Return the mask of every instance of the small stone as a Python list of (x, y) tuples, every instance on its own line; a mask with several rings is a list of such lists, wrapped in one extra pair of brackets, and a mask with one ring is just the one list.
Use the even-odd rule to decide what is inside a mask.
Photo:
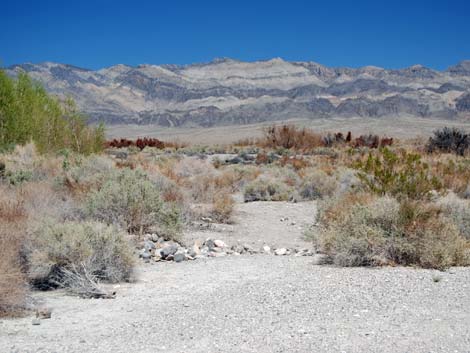
[(181, 252), (177, 252), (177, 253), (173, 255), (173, 260), (178, 263), (184, 261), (186, 258), (185, 254)]
[(280, 256), (286, 255), (287, 253), (287, 249), (285, 248), (280, 248), (278, 249), (277, 249), (274, 251), (275, 255)]
[(209, 257), (223, 257), (227, 255), (225, 252), (209, 252)]
[(244, 250), (251, 253), (253, 250), (253, 249), (250, 245), (246, 244), (243, 244), (243, 246)]
[(269, 246), (265, 245), (264, 247), (263, 245), (262, 251), (267, 254), (270, 254), (271, 252), (271, 248)]
[(210, 238), (208, 238), (204, 243), (205, 247), (206, 245), (210, 251), (211, 250), (216, 247), (214, 240)]
[(153, 250), (156, 248), (155, 244), (151, 241), (145, 241), (144, 245), (144, 249), (148, 251)]
[(177, 252), (178, 248), (178, 245), (175, 243), (170, 243), (166, 245), (161, 249), (161, 254), (162, 258), (166, 259), (168, 256), (173, 255)]
[(225, 248), (227, 246), (226, 243), (221, 240), (214, 240), (214, 243), (215, 247), (221, 248)]
[(232, 250), (236, 253), (241, 254), (245, 252), (245, 248), (241, 245), (240, 244), (232, 246)]
[(40, 319), (36, 318), (33, 318), (32, 321), (32, 325), (40, 325), (41, 323)]
[(50, 319), (52, 315), (52, 310), (48, 308), (44, 307), (36, 310), (36, 318), (43, 319)]
[(140, 257), (144, 260), (147, 261), (151, 258), (151, 254), (146, 250), (144, 250), (140, 253)]
[(197, 255), (201, 254), (200, 244), (199, 242), (195, 242), (195, 243), (190, 251), (191, 256), (195, 257)]
[(153, 233), (149, 235), (149, 240), (155, 243), (159, 241), (160, 239), (158, 235), (155, 233)]

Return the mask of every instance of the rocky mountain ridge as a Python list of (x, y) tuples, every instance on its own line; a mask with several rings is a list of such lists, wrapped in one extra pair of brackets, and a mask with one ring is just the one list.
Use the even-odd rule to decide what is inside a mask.
[(207, 63), (187, 65), (141, 65), (134, 67), (120, 64), (95, 71), (64, 64), (48, 62), (37, 64), (27, 63), (8, 67), (7, 72), (12, 76), (24, 69), (32, 78), (41, 82), (49, 92), (63, 96), (73, 96), (81, 109), (90, 116), (92, 121), (104, 121), (109, 124), (155, 124), (169, 127), (214, 126), (294, 119), (309, 119), (333, 117), (360, 117), (391, 118), (399, 116), (433, 117), (447, 119), (465, 118), (470, 116), (470, 61), (463, 61), (441, 72), (418, 65), (402, 69), (387, 69), (371, 66), (359, 68), (330, 68), (314, 62), (289, 62), (279, 58), (264, 61), (246, 62), (223, 58)]

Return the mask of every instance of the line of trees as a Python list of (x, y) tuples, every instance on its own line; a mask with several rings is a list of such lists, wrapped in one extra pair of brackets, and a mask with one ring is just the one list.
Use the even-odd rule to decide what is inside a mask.
[(58, 98), (47, 93), (43, 86), (33, 80), (25, 73), (19, 73), (16, 78), (9, 77), (4, 70), (0, 70), (0, 149), (4, 149), (14, 145), (34, 142), (39, 152), (44, 153), (58, 151), (64, 149), (69, 149), (79, 153), (88, 154), (99, 152), (103, 149), (105, 141), (104, 126), (100, 125), (95, 127), (87, 125), (87, 117), (78, 111), (74, 101), (70, 97), (62, 101)]

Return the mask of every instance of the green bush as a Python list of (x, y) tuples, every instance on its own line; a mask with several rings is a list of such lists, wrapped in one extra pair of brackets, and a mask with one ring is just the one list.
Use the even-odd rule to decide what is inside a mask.
[(412, 199), (420, 199), (428, 195), (430, 191), (440, 189), (441, 185), (440, 181), (430, 173), (428, 165), (421, 161), (421, 157), (419, 154), (409, 153), (404, 150), (396, 153), (387, 148), (382, 148), (375, 154), (370, 153), (366, 161), (361, 160), (354, 166), (359, 170), (358, 177), (366, 188), (372, 192), (379, 195), (384, 195), (389, 194), (399, 198), (404, 197), (408, 197)]
[(170, 238), (174, 238), (180, 233), (181, 229), (180, 213), (177, 207), (171, 203), (166, 203), (162, 200), (160, 190), (142, 172), (137, 170), (123, 169), (109, 174), (109, 176), (104, 182), (99, 190), (91, 192), (86, 201), (86, 207), (85, 211), (88, 217), (107, 223), (119, 225), (129, 232), (143, 234), (144, 232), (155, 231), (161, 235)]
[(132, 247), (126, 238), (128, 235), (114, 227), (96, 222), (60, 222), (48, 220), (42, 223), (34, 229), (29, 257), (30, 277), (35, 285), (48, 286), (61, 281), (61, 269), (74, 270), (78, 268), (85, 268), (87, 272), (99, 279), (111, 282), (126, 281), (130, 280), (133, 272), (134, 258)]

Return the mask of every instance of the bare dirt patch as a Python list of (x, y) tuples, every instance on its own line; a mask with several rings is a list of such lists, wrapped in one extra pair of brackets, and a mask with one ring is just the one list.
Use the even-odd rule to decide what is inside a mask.
[(304, 233), (313, 222), (316, 214), (316, 202), (301, 202), (297, 203), (287, 202), (276, 202), (260, 201), (246, 203), (238, 202), (235, 207), (232, 224), (205, 224), (201, 222), (202, 228), (206, 227), (209, 229), (194, 230), (186, 232), (184, 238), (184, 243), (191, 244), (198, 240), (203, 240), (210, 238), (223, 240), (228, 246), (239, 244), (247, 244), (255, 249), (259, 249), (265, 245), (272, 247), (281, 247), (298, 249), (305, 248), (311, 248), (312, 244), (304, 238)]

